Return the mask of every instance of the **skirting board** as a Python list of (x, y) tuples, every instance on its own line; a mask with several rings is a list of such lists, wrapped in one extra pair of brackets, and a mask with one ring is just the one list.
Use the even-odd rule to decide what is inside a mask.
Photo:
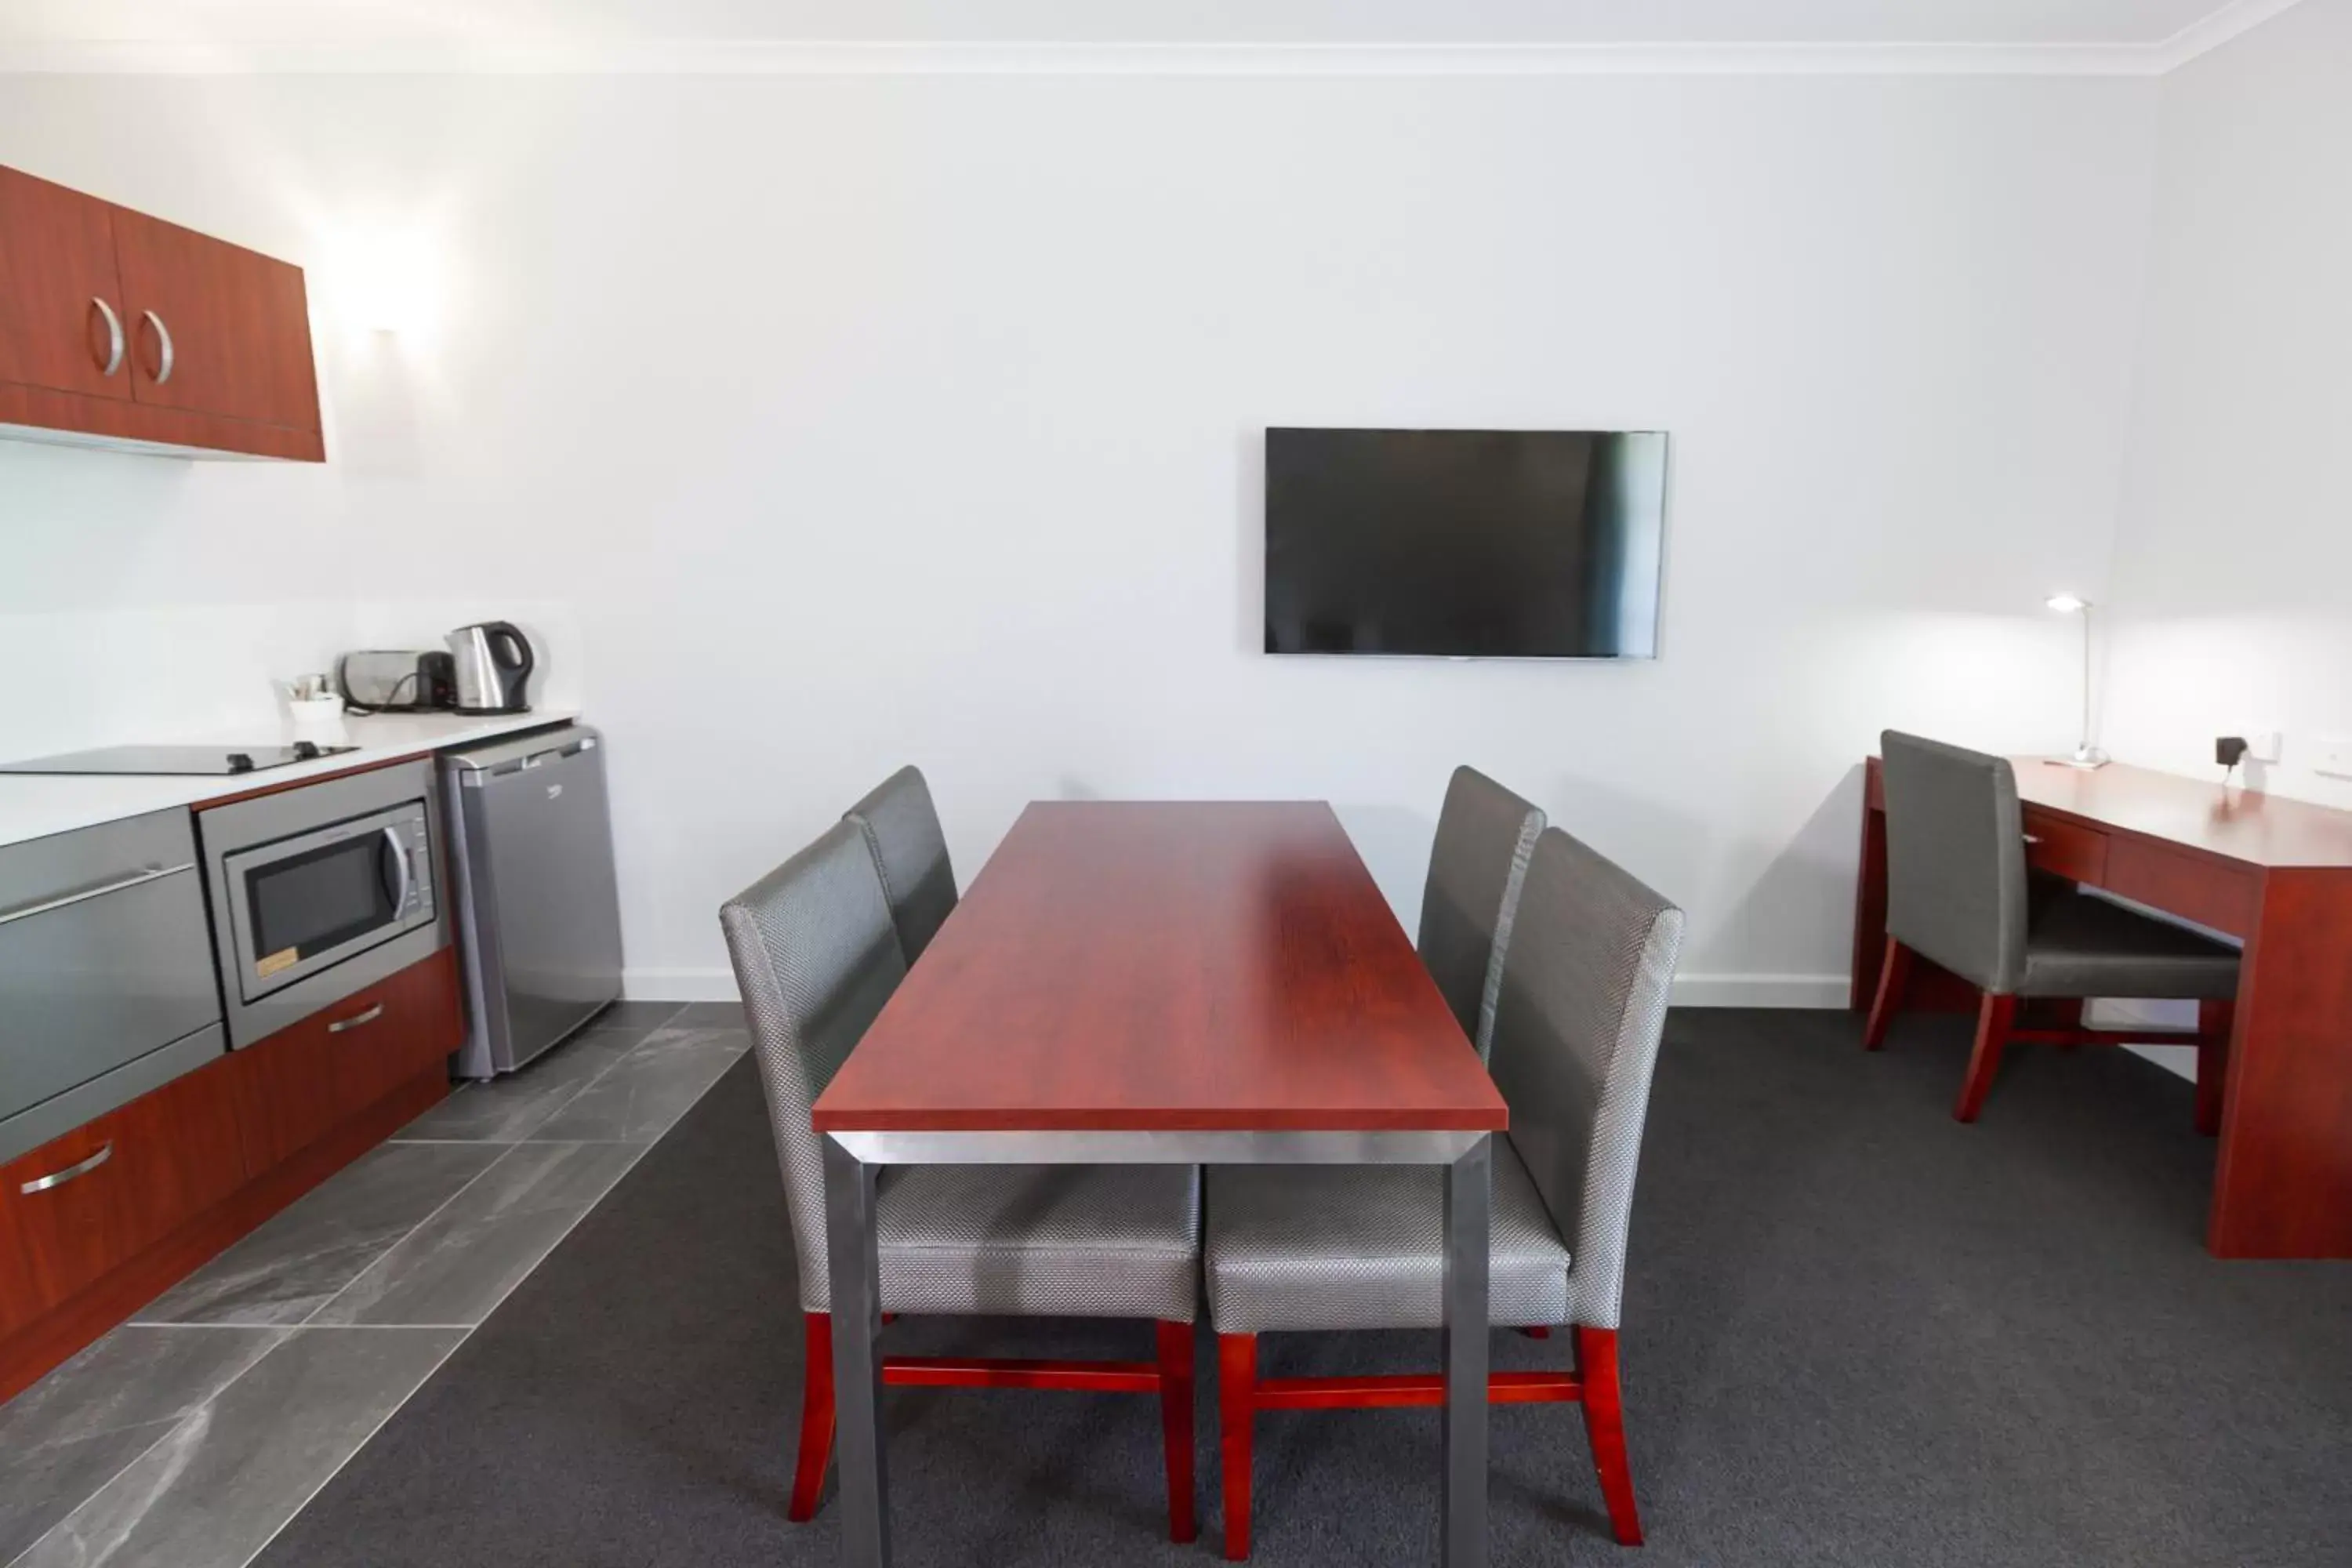
[[(2094, 1027), (2124, 1027), (2145, 1025), (2162, 1030), (2189, 1030), (2197, 1026), (2197, 1007), (2193, 1002), (2143, 1001), (2108, 998), (2092, 1004), (2085, 1019)], [(2123, 1047), (2178, 1076), (2193, 1081), (2196, 1076), (2197, 1052), (2193, 1047), (2133, 1043)]]
[[(1849, 983), (1843, 974), (1685, 975), (1676, 978), (1673, 1000), (1675, 1005), (1714, 1007), (1843, 1008)], [(731, 971), (725, 969), (667, 969), (632, 968), (624, 971), (625, 994), (631, 999), (663, 1001), (732, 1001), (740, 996)]]

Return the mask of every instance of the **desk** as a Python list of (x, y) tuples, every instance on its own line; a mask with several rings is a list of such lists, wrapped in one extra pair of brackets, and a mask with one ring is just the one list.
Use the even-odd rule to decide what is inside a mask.
[(844, 1549), (854, 1568), (882, 1568), (890, 1556), (885, 1458), (879, 1437), (878, 1281), (873, 1216), (877, 1166), (906, 1163), (1415, 1163), (1446, 1167), (1443, 1562), (1462, 1568), (1486, 1562), (1488, 1215), (1492, 1134), (1507, 1129), (1507, 1109), (1336, 817), (1325, 804), (1036, 803), (1029, 806), (814, 1105), (814, 1128), (824, 1136)]
[[(2013, 758), (2032, 865), (2245, 940), (2207, 1240), (2213, 1254), (2225, 1258), (2352, 1258), (2352, 813), (2122, 764), (2089, 771)], [(1867, 760), (1850, 1005), (1866, 1009), (1885, 940), (1885, 828), (1879, 760)], [(1911, 1005), (1934, 1005), (1961, 983), (1917, 960)]]

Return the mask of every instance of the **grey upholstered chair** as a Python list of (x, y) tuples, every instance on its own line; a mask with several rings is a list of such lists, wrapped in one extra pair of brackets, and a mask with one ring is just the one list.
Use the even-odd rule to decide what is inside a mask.
[[(1172, 1537), (1192, 1539), (1192, 1390), (1201, 1207), (1199, 1172), (1191, 1166), (913, 1166), (887, 1174), (877, 1204), (880, 1306), (885, 1314), (971, 1314), (1146, 1319), (1159, 1323), (1156, 1361), (1089, 1365), (1083, 1379), (1055, 1363), (886, 1359), (884, 1381), (929, 1385), (1085, 1387), (1099, 1392), (1154, 1392), (1161, 1400)], [(791, 1519), (813, 1516), (826, 1470), (835, 1425), (823, 1152), (812, 1124), (812, 1105), (903, 978), (906, 967), (876, 868), (858, 824), (845, 820), (724, 906), (719, 914), (749, 1016), (783, 1179), (806, 1332), (803, 1408)]]
[(1495, 1004), (1529, 857), (1546, 819), (1541, 811), (1485, 774), (1465, 765), (1453, 773), (1441, 810), (1424, 891), (1417, 946), (1422, 959), (1484, 1061), (1490, 1055)]
[[(1865, 1027), (1864, 1047), (1877, 1050), (1903, 998), (1915, 953), (1958, 976), (1981, 991), (1974, 1049), (1954, 1114), (1963, 1123), (1976, 1120), (2008, 1044), (2020, 1041), (2077, 1045), (2171, 1038), (2162, 1033), (2093, 1031), (2081, 1026), (2081, 1002), (2093, 997), (2197, 999), (2201, 1003), (2200, 1028), (2186, 1039), (2199, 1047), (2198, 1123), (2203, 1131), (2217, 1131), (2240, 954), (2228, 944), (2080, 891), (2072, 882), (2032, 871), (2014, 768), (2009, 760), (1889, 730), (1881, 738), (1887, 838), (1888, 939), (1877, 994)], [(2063, 1004), (2053, 1027), (2020, 1028), (2020, 1004), (2032, 998)]]
[[(1494, 1324), (1538, 1330), (1571, 1325), (1575, 1372), (1496, 1374), (1496, 1402), (1581, 1401), (1612, 1528), (1620, 1542), (1639, 1543), (1642, 1532), (1625, 1452), (1616, 1344), (1633, 1185), (1651, 1083), (1684, 924), (1683, 912), (1590, 848), (1554, 828), (1535, 845), (1496, 1009), (1491, 1073), (1510, 1108), (1510, 1131), (1495, 1145), (1490, 1234), (1490, 1316)], [(1256, 1336), (1266, 1331), (1435, 1327), (1442, 1323), (1442, 1172), (1434, 1166), (1215, 1166), (1208, 1173), (1205, 1268), (1211, 1320), (1218, 1336), (1227, 1557), (1248, 1555), (1253, 1415), (1260, 1409), (1440, 1404), (1442, 1375), (1384, 1379), (1258, 1378)]]
[(924, 775), (911, 764), (897, 771), (844, 815), (862, 831), (879, 875), (907, 964), (913, 964), (957, 904), (958, 893), (941, 826)]

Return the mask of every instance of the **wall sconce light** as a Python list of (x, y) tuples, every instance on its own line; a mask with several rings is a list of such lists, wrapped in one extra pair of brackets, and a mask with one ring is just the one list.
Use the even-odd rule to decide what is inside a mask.
[(338, 227), (322, 257), (329, 306), (335, 319), (352, 333), (392, 332), (404, 335), (428, 333), (437, 323), (444, 290), (443, 254), (434, 237), (419, 225), (362, 220)]

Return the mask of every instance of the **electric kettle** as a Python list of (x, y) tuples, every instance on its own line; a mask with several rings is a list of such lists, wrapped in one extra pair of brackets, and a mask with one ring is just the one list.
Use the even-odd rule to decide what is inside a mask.
[(537, 662), (529, 638), (512, 623), (495, 621), (462, 626), (447, 633), (446, 640), (454, 664), (455, 711), (469, 713), (516, 713), (528, 711), (527, 681)]

